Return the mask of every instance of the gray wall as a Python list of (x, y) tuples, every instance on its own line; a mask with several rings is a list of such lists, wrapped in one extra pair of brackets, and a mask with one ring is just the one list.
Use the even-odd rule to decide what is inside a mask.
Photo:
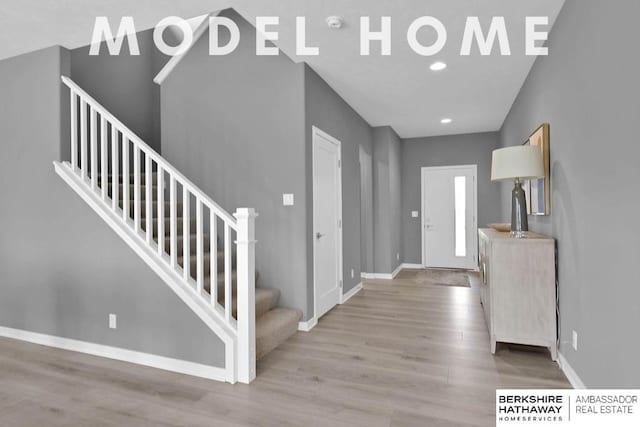
[[(308, 277), (307, 242), (305, 145), (304, 66), (295, 64), (285, 56), (255, 56), (255, 29), (235, 12), (227, 11), (225, 15), (231, 17), (240, 27), (242, 41), (234, 53), (223, 57), (208, 56), (208, 34), (204, 35), (162, 85), (161, 99), (163, 156), (224, 208), (232, 212), (239, 207), (254, 207), (260, 215), (256, 221), (256, 267), (260, 275), (258, 286), (281, 289), (281, 305), (303, 309), (308, 319)], [(282, 193), (294, 193), (295, 207), (282, 206)]]
[(126, 42), (120, 54), (116, 56), (111, 56), (103, 43), (99, 55), (89, 56), (89, 46), (71, 50), (71, 78), (156, 151), (160, 151), (160, 87), (152, 82), (155, 76), (165, 64), (168, 58), (157, 50), (153, 41), (153, 29), (137, 33), (140, 50), (140, 56), (130, 56)]
[[(307, 177), (307, 191), (309, 195), (307, 202), (308, 217), (307, 235), (312, 236), (313, 219), (312, 190), (312, 126), (315, 126), (341, 141), (342, 147), (342, 194), (343, 216), (343, 289), (346, 293), (361, 282), (361, 237), (361, 221), (360, 149), (370, 154), (372, 149), (371, 128), (365, 120), (356, 112), (323, 80), (309, 66), (305, 65), (306, 153)], [(313, 265), (312, 250), (313, 240), (308, 241), (309, 265)], [(311, 293), (313, 283), (312, 268), (310, 267), (309, 285)], [(351, 277), (352, 268), (355, 276)], [(312, 305), (313, 299), (308, 302)]]
[[(55, 173), (52, 162), (68, 155), (60, 150), (68, 144), (60, 139), (66, 133), (61, 125), (69, 104), (63, 93), (60, 75), (69, 73), (69, 53), (64, 48), (54, 47), (0, 62), (0, 97), (3, 101), (3, 112), (0, 116), (0, 182), (4, 183), (0, 188), (0, 216), (4, 227), (0, 247), (0, 271), (2, 275), (0, 290), (0, 325), (4, 326), (118, 347), (217, 366), (224, 365), (224, 348), (221, 342), (128, 247)], [(118, 330), (108, 329), (108, 313), (115, 313), (118, 317)]]
[(478, 226), (482, 227), (489, 223), (496, 222), (502, 217), (501, 202), (501, 190), (499, 184), (493, 184), (490, 180), (491, 158), (492, 151), (499, 146), (499, 133), (482, 133), (436, 137), (407, 139), (403, 141), (402, 180), (402, 220), (404, 236), (404, 262), (422, 264), (420, 218), (411, 218), (411, 211), (421, 211), (421, 167), (446, 166), (476, 164), (478, 169)]
[[(504, 146), (520, 143), (541, 123), (550, 122), (551, 173), (552, 203), (550, 217), (529, 217), (531, 229), (557, 238), (559, 267), (560, 328), (560, 351), (588, 387), (640, 387), (640, 342), (638, 332), (640, 320), (640, 275), (636, 267), (640, 258), (640, 235), (635, 227), (640, 206), (638, 194), (640, 148), (637, 128), (640, 115), (640, 58), (638, 54), (637, 18), (640, 14), (640, 1), (603, 2), (594, 0), (567, 0), (552, 30), (549, 42), (550, 56), (538, 58), (502, 127), (501, 140)], [(509, 218), (509, 185), (505, 185), (502, 203), (504, 220)], [(579, 333), (578, 352), (574, 351), (571, 345), (572, 329)]]
[(392, 128), (388, 126), (373, 128), (373, 136), (374, 156), (373, 160), (374, 228), (373, 234), (374, 244), (374, 270), (369, 273), (381, 273), (390, 274), (402, 263), (404, 249), (402, 245), (401, 208), (402, 180), (401, 176), (402, 146), (401, 140)]
[[(256, 259), (260, 286), (281, 289), (281, 305), (303, 309), (303, 321), (313, 316), (312, 166), (312, 125), (342, 141), (344, 264), (344, 292), (348, 291), (360, 282), (361, 217), (360, 196), (360, 148), (371, 154), (371, 127), (307, 65), (294, 63), (283, 54), (277, 57), (255, 56), (255, 28), (233, 10), (223, 12), (240, 26), (241, 43), (233, 54), (222, 57), (209, 57), (206, 34), (162, 85), (162, 154), (228, 211), (245, 205), (258, 210)], [(282, 193), (294, 193), (295, 207), (282, 207)]]
[(403, 186), (402, 179), (402, 142), (393, 129), (389, 126), (390, 136), (389, 171), (390, 203), (390, 225), (392, 232), (390, 243), (390, 255), (392, 272), (403, 262), (404, 256), (404, 249), (403, 245), (404, 237), (402, 231), (402, 190)]

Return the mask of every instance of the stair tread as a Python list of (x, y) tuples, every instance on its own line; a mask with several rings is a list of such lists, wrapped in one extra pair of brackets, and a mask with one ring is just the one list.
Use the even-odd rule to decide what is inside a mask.
[(255, 290), (256, 300), (260, 298), (273, 298), (279, 295), (279, 291), (278, 289), (270, 288), (256, 288)]
[[(144, 184), (146, 181), (146, 173), (143, 171), (141, 171), (139, 176), (140, 184)], [(129, 171), (129, 181), (130, 185), (134, 183), (134, 175), (133, 171)], [(123, 184), (123, 174), (119, 173), (121, 174), (116, 175), (118, 184)], [(155, 185), (157, 181), (157, 172), (152, 172), (152, 183)], [(108, 182), (113, 182), (113, 175), (108, 173)]]
[[(197, 238), (197, 233), (193, 232), (191, 232), (189, 236), (190, 240), (196, 240)], [(203, 233), (203, 241), (204, 243), (208, 243), (209, 239), (209, 235), (205, 233)], [(170, 237), (165, 237), (165, 240), (170, 240)], [(208, 247), (207, 249), (207, 254), (208, 252)], [(221, 252), (223, 251), (219, 251), (217, 252)]]
[(280, 325), (293, 320), (297, 323), (300, 319), (302, 315), (302, 311), (297, 309), (293, 309), (277, 307), (266, 313), (258, 319), (256, 326), (256, 335), (261, 336), (270, 332), (270, 328), (275, 325)]
[[(210, 250), (205, 246), (205, 247), (203, 251), (203, 258), (207, 261), (210, 257)], [(225, 251), (221, 250), (217, 252), (217, 254), (219, 259), (224, 256), (224, 252)], [(193, 262), (193, 260), (196, 255), (194, 252), (190, 252), (190, 256)], [(180, 254), (182, 255), (178, 255), (178, 260), (182, 261), (184, 257), (184, 255)], [(170, 238), (165, 238), (165, 241), (170, 241)], [(235, 260), (235, 255), (234, 253), (233, 260)], [(231, 266), (235, 269), (235, 265)], [(235, 263), (232, 262), (232, 264), (235, 264)]]
[[(183, 233), (183, 224), (184, 222), (181, 217), (178, 217), (176, 223), (177, 241), (180, 241)], [(171, 219), (167, 217), (163, 219), (164, 237), (170, 236), (171, 229), (170, 225), (171, 223)], [(151, 227), (154, 240), (157, 240), (158, 232), (158, 218), (154, 216)], [(146, 220), (146, 215), (141, 215), (141, 228), (146, 230), (147, 221)], [(195, 229), (196, 223), (196, 219), (190, 219), (190, 230)], [(165, 251), (168, 252), (169, 250), (169, 246), (165, 244)]]
[[(223, 297), (225, 293), (225, 286), (224, 273), (220, 272), (217, 276), (218, 277), (217, 290), (217, 294), (219, 299)], [(237, 289), (237, 272), (234, 270), (232, 273), (232, 290), (234, 296)], [(203, 281), (203, 287), (206, 292), (210, 292), (210, 284), (211, 282), (210, 277), (207, 273)], [(255, 283), (257, 287), (259, 280), (259, 274), (256, 270), (255, 275)]]
[[(278, 289), (268, 288), (255, 288), (255, 318), (258, 319), (274, 307), (277, 302), (280, 293)], [(233, 303), (233, 316), (236, 317), (237, 313), (237, 299), (234, 294)]]
[(263, 357), (294, 334), (297, 330), (298, 323), (302, 315), (301, 311), (296, 309), (280, 308), (274, 308), (266, 313), (256, 320), (256, 358), (259, 359)]
[[(158, 184), (154, 182), (151, 186), (152, 190), (156, 192), (156, 196), (158, 193)], [(124, 184), (120, 183), (118, 185), (119, 190), (118, 193), (121, 197), (122, 195), (122, 191), (124, 187)], [(135, 190), (136, 186), (135, 184), (130, 184), (128, 185), (129, 189), (129, 193), (131, 193)], [(147, 184), (143, 183), (140, 184), (140, 189), (146, 191), (147, 187)], [(109, 188), (111, 187), (111, 183), (109, 183)]]
[[(233, 267), (231, 274), (232, 281), (235, 289), (235, 287), (237, 276), (237, 270)], [(224, 271), (219, 271), (217, 275), (218, 279), (218, 283), (220, 286), (220, 283), (224, 281), (225, 277), (225, 275)], [(205, 271), (204, 283), (207, 285), (211, 282), (211, 278), (210, 277), (209, 272)], [(256, 283), (257, 283), (259, 276), (259, 274), (257, 270), (255, 273), (255, 279)]]
[[(182, 229), (183, 221), (182, 217), (178, 216), (177, 218), (176, 224), (179, 229), (179, 238), (183, 237), (182, 236)], [(166, 217), (162, 220), (165, 224), (164, 231), (165, 229), (165, 235), (169, 233), (170, 229), (169, 227), (171, 219), (172, 218)], [(190, 229), (194, 229), (196, 224), (196, 219), (190, 219)], [(157, 217), (153, 217), (154, 233), (157, 229), (156, 228), (158, 219)], [(141, 223), (143, 226), (146, 225), (146, 216), (141, 217)]]
[[(210, 251), (205, 243), (203, 250), (203, 261), (205, 277), (209, 276), (210, 272), (209, 268), (211, 260)], [(197, 264), (196, 242), (192, 241), (190, 244), (190, 254), (191, 270), (196, 272)], [(217, 252), (217, 265), (219, 273), (224, 271), (225, 262), (224, 251), (222, 250)], [(178, 245), (178, 262), (182, 267), (184, 257), (182, 249), (182, 239), (180, 239)], [(236, 256), (235, 252), (232, 256), (231, 267), (233, 272), (236, 270)], [(165, 247), (169, 248), (169, 245), (165, 240)]]

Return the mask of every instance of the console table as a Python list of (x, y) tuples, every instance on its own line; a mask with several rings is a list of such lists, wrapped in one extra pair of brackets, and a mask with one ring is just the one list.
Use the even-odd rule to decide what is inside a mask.
[(492, 229), (479, 229), (479, 260), (481, 279), (480, 296), (491, 341), (491, 352), (495, 354), (496, 342), (503, 342), (547, 347), (553, 360), (557, 359), (556, 296), (555, 273), (555, 244), (553, 239), (536, 233), (529, 233), (528, 238), (520, 239), (511, 238), (508, 233), (499, 232)]

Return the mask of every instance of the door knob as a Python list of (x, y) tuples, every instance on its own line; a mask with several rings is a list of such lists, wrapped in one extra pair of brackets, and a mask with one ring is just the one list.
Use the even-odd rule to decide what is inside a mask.
[(316, 239), (319, 239), (325, 235), (318, 232), (316, 234)]

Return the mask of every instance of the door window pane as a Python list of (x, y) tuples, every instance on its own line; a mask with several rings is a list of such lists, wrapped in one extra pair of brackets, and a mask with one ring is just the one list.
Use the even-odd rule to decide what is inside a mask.
[(466, 176), (456, 176), (454, 179), (454, 187), (455, 231), (455, 257), (466, 257)]

